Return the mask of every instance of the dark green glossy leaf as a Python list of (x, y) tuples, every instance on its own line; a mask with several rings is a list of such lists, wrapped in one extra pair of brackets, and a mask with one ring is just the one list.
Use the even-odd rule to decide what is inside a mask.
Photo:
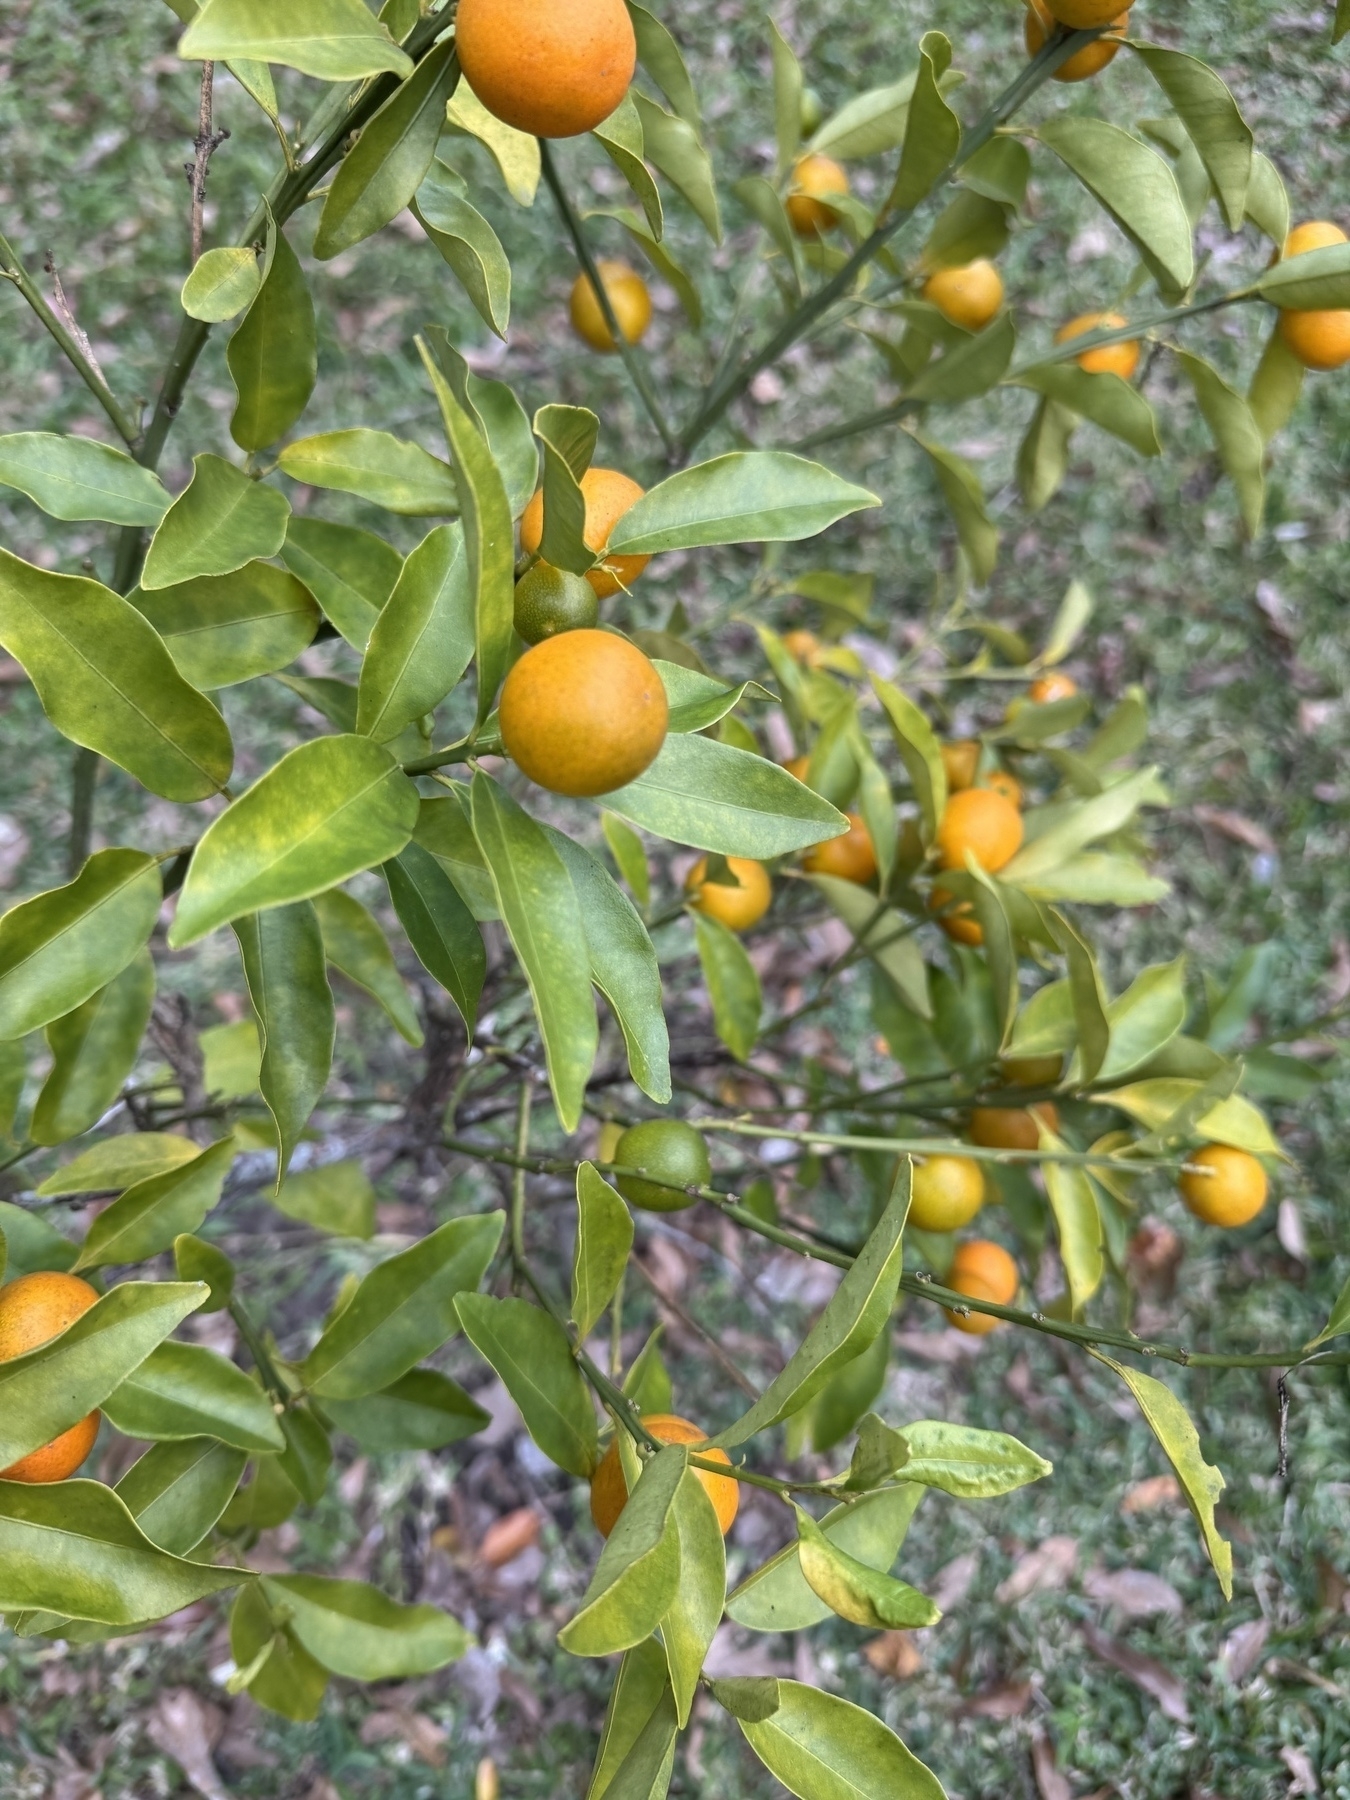
[(419, 843), (412, 843), (382, 867), (395, 909), (414, 950), (425, 969), (451, 995), (469, 1031), (473, 1030), (478, 1000), (486, 973), (486, 957), (481, 935), (475, 919), (435, 857)]
[(329, 962), (378, 1001), (405, 1041), (417, 1048), (422, 1044), (424, 1036), (413, 1001), (382, 929), (370, 912), (351, 895), (336, 887), (315, 898), (314, 905), (322, 933), (325, 953)]
[(229, 428), (235, 443), (248, 452), (259, 451), (276, 442), (299, 420), (309, 402), (317, 377), (317, 338), (314, 309), (300, 262), (269, 210), (260, 289), (229, 343), (226, 360), (239, 397)]
[(234, 922), (261, 1042), (260, 1090), (276, 1127), (278, 1142), (277, 1183), (284, 1177), (297, 1142), (326, 1086), (331, 1067), (335, 1033), (334, 1005), (327, 977), (324, 941), (314, 906), (306, 900), (245, 916)]
[(224, 1310), (233, 1298), (235, 1272), (233, 1264), (223, 1251), (197, 1236), (184, 1233), (175, 1238), (173, 1245), (175, 1270), (180, 1280), (205, 1283), (211, 1292), (200, 1308), (203, 1313)]
[(366, 1452), (377, 1455), (408, 1450), (435, 1451), (483, 1430), (492, 1417), (457, 1384), (435, 1370), (414, 1368), (387, 1387), (356, 1401), (324, 1399), (324, 1410), (338, 1427), (352, 1435)]

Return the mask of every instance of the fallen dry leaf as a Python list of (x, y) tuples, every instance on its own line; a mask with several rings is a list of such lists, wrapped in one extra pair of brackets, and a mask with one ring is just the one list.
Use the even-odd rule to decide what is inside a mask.
[(479, 1559), (489, 1567), (498, 1568), (509, 1563), (538, 1540), (542, 1524), (541, 1515), (533, 1507), (523, 1507), (509, 1513), (498, 1519), (488, 1528), (479, 1546)]
[(437, 1769), (446, 1765), (448, 1732), (434, 1721), (419, 1713), (397, 1709), (371, 1713), (364, 1721), (359, 1734), (362, 1742), (368, 1745), (397, 1739), (403, 1742), (420, 1760)]
[(995, 1719), (1007, 1719), (1021, 1716), (1031, 1704), (1032, 1692), (1031, 1682), (1004, 1682), (985, 1689), (959, 1708), (961, 1715), (985, 1717)]
[(1307, 1753), (1295, 1747), (1285, 1746), (1280, 1749), (1280, 1756), (1292, 1778), (1291, 1785), (1288, 1791), (1290, 1796), (1316, 1796), (1319, 1792), (1318, 1779)]
[(1078, 1550), (1077, 1539), (1065, 1536), (1052, 1536), (1019, 1557), (1009, 1575), (995, 1590), (995, 1597), (1001, 1604), (1009, 1604), (1022, 1599), (1036, 1591), (1065, 1586), (1076, 1567)]
[(1068, 1780), (1058, 1768), (1054, 1746), (1043, 1732), (1038, 1732), (1032, 1739), (1032, 1761), (1037, 1788), (1042, 1800), (1072, 1800), (1072, 1789)]
[(1178, 1268), (1184, 1255), (1184, 1244), (1179, 1234), (1170, 1226), (1157, 1219), (1144, 1218), (1129, 1243), (1127, 1253), (1128, 1264), (1137, 1286), (1158, 1298), (1169, 1298), (1175, 1289)]
[(914, 1642), (912, 1633), (907, 1630), (891, 1630), (871, 1639), (863, 1647), (863, 1656), (878, 1674), (897, 1680), (908, 1680), (922, 1668), (922, 1656)]
[(1083, 1636), (1093, 1653), (1120, 1672), (1157, 1702), (1164, 1714), (1178, 1724), (1188, 1724), (1190, 1717), (1184, 1684), (1165, 1666), (1089, 1625), (1084, 1625)]
[(1179, 1483), (1176, 1477), (1171, 1473), (1144, 1479), (1132, 1484), (1127, 1488), (1121, 1503), (1121, 1511), (1126, 1514), (1149, 1511), (1180, 1503), (1182, 1497)]
[(1235, 811), (1198, 804), (1192, 810), (1196, 821), (1259, 853), (1273, 855), (1276, 851), (1276, 844), (1269, 832), (1257, 822)]
[(1270, 1626), (1264, 1618), (1238, 1625), (1226, 1636), (1220, 1655), (1220, 1665), (1228, 1679), (1235, 1685), (1241, 1685), (1253, 1671), (1260, 1659), (1269, 1636)]
[(1339, 936), (1332, 940), (1333, 962), (1324, 979), (1323, 995), (1328, 1008), (1337, 1006), (1350, 997), (1350, 941), (1344, 936)]
[(1114, 1608), (1129, 1618), (1142, 1618), (1164, 1613), (1179, 1615), (1183, 1609), (1182, 1597), (1171, 1584), (1151, 1572), (1136, 1569), (1106, 1570), (1095, 1568), (1084, 1574), (1082, 1589), (1090, 1598)]
[(1306, 1264), (1308, 1260), (1307, 1240), (1301, 1212), (1296, 1200), (1289, 1196), (1280, 1201), (1277, 1211), (1277, 1237), (1281, 1246), (1293, 1261)]
[(222, 1738), (225, 1726), (225, 1714), (187, 1687), (161, 1691), (146, 1724), (146, 1734), (157, 1748), (177, 1764), (192, 1787), (207, 1800), (228, 1800), (228, 1792), (212, 1759), (212, 1751)]

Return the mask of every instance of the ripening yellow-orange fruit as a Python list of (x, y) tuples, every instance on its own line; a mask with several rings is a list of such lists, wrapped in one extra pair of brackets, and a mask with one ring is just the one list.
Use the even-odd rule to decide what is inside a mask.
[(783, 203), (793, 230), (801, 237), (812, 237), (830, 230), (839, 223), (839, 211), (829, 203), (831, 198), (847, 194), (849, 187), (847, 174), (840, 164), (825, 156), (809, 153), (798, 158), (794, 166), (790, 190)]
[[(1072, 56), (1055, 71), (1054, 79), (1061, 82), (1078, 82), (1095, 76), (1113, 60), (1127, 31), (1129, 16), (1127, 9), (1115, 17), (1104, 35)], [(1025, 40), (1029, 54), (1035, 56), (1043, 47), (1055, 23), (1054, 17), (1045, 0), (1029, 0), (1025, 24)]]
[[(100, 1298), (94, 1288), (78, 1277), (53, 1270), (20, 1275), (0, 1290), (0, 1363), (27, 1353), (63, 1332)], [(97, 1409), (58, 1436), (0, 1471), (0, 1479), (37, 1485), (62, 1481), (73, 1475), (87, 1457), (97, 1436), (100, 1416)]]
[(952, 740), (941, 744), (940, 750), (949, 793), (956, 793), (972, 787), (975, 783), (981, 751), (981, 744), (976, 740)]
[(931, 911), (938, 915), (936, 921), (943, 932), (954, 942), (973, 947), (981, 946), (984, 941), (982, 928), (975, 917), (973, 906), (969, 900), (959, 900), (950, 890), (935, 885), (931, 892), (928, 904)]
[(1063, 672), (1055, 671), (1038, 678), (1028, 690), (1028, 698), (1035, 704), (1048, 704), (1075, 697), (1079, 690), (1073, 678)]
[[(1282, 339), (1295, 357), (1309, 369), (1326, 372), (1340, 368), (1350, 361), (1350, 309), (1303, 311), (1285, 310), (1280, 313), (1279, 328)], [(1283, 254), (1283, 261), (1319, 248), (1346, 243), (1346, 234), (1331, 221), (1312, 221), (1298, 226), (1288, 235)]]
[[(1092, 374), (1112, 373), (1129, 382), (1137, 370), (1141, 352), (1139, 340), (1128, 340), (1116, 343), (1102, 345), (1086, 350), (1074, 359), (1080, 368)], [(1129, 323), (1124, 316), (1115, 312), (1089, 312), (1071, 319), (1057, 331), (1055, 342), (1063, 343), (1098, 330), (1122, 329)]]
[(949, 1154), (934, 1154), (914, 1161), (912, 1192), (908, 1223), (917, 1229), (934, 1232), (948, 1232), (964, 1226), (979, 1212), (986, 1199), (985, 1179), (979, 1162), (972, 1158)]
[(1021, 784), (1014, 775), (1003, 769), (995, 769), (988, 774), (979, 785), (1005, 798), (1020, 810), (1024, 798)]
[[(591, 466), (581, 477), (580, 485), (585, 505), (583, 541), (597, 555), (604, 551), (616, 523), (644, 493), (643, 488), (623, 472)], [(651, 561), (648, 555), (615, 555), (585, 575), (601, 601), (632, 585)], [(520, 519), (521, 548), (528, 556), (539, 552), (543, 528), (543, 488), (534, 493)]]
[(1119, 0), (1047, 0), (1049, 11), (1058, 22), (1075, 30), (1094, 29), (1109, 25), (1118, 14)]
[(763, 864), (755, 860), (731, 856), (726, 858), (728, 871), (738, 880), (738, 887), (707, 880), (708, 858), (701, 858), (690, 872), (685, 884), (693, 905), (702, 912), (718, 920), (734, 932), (744, 932), (759, 922), (768, 910), (772, 899), (772, 882)]
[(1257, 1216), (1265, 1205), (1269, 1189), (1268, 1177), (1262, 1163), (1248, 1152), (1230, 1146), (1212, 1143), (1186, 1155), (1187, 1167), (1179, 1177), (1179, 1187), (1185, 1205), (1196, 1217), (1209, 1224), (1226, 1228), (1242, 1226)]
[[(1015, 1300), (1020, 1284), (1020, 1277), (1014, 1260), (1003, 1247), (989, 1240), (972, 1240), (958, 1246), (943, 1285), (970, 1298), (1007, 1306)], [(946, 1317), (955, 1328), (972, 1335), (986, 1335), (1003, 1322), (992, 1316), (976, 1313), (963, 1314), (948, 1308)]]
[[(651, 296), (644, 278), (625, 261), (604, 259), (596, 263), (602, 286), (624, 339), (630, 344), (638, 343), (650, 325), (652, 314)], [(575, 281), (569, 298), (569, 315), (574, 331), (592, 348), (602, 353), (615, 352), (617, 346), (590, 278), (583, 271)]]
[(986, 872), (995, 873), (1012, 860), (1022, 843), (1024, 832), (1023, 820), (1015, 805), (1004, 796), (985, 788), (973, 788), (950, 797), (939, 823), (935, 842), (943, 868), (956, 870), (965, 869), (967, 851)]
[[(628, 1499), (627, 1484), (616, 1438), (609, 1447), (592, 1477), (590, 1502), (593, 1521), (604, 1538), (609, 1536)], [(699, 1469), (694, 1471), (713, 1504), (722, 1534), (726, 1535), (735, 1519), (739, 1502), (739, 1483), (732, 1477), (724, 1477)], [(643, 1417), (642, 1424), (662, 1444), (705, 1444), (707, 1435), (700, 1427), (676, 1415), (655, 1414)], [(730, 1467), (730, 1458), (720, 1448), (698, 1452)]]
[(455, 21), (455, 41), (461, 69), (475, 95), (492, 114), (514, 128), (540, 138), (564, 138), (588, 132), (609, 116), (623, 100), (635, 72), (637, 51), (634, 31), (624, 0), (550, 0), (547, 6), (532, 0), (459, 0)]
[(803, 866), (808, 873), (833, 875), (855, 883), (867, 884), (876, 877), (878, 866), (874, 844), (860, 814), (851, 812), (845, 815), (849, 821), (849, 832), (812, 846), (803, 859)]
[(808, 753), (791, 758), (781, 765), (788, 773), (801, 782), (806, 783), (810, 765), (810, 757)]
[(505, 750), (532, 781), (553, 792), (578, 798), (612, 792), (633, 780), (653, 762), (666, 738), (669, 703), (656, 668), (643, 652), (625, 638), (603, 630), (577, 629), (544, 639), (530, 649), (512, 666), (502, 690), (498, 715)]
[(1040, 1145), (1039, 1122), (1043, 1122), (1050, 1131), (1058, 1129), (1058, 1113), (1053, 1103), (1045, 1101), (1026, 1109), (987, 1106), (973, 1108), (970, 1116), (969, 1133), (970, 1141), (982, 1147), (1028, 1151), (1036, 1151)]
[(782, 640), (784, 647), (792, 658), (804, 668), (814, 667), (819, 656), (821, 646), (816, 634), (805, 628), (795, 628), (785, 633)]
[(1004, 298), (1004, 284), (994, 264), (987, 259), (978, 259), (967, 265), (938, 270), (929, 277), (923, 289), (923, 298), (938, 309), (951, 322), (969, 331), (978, 332), (990, 323), (1001, 309)]

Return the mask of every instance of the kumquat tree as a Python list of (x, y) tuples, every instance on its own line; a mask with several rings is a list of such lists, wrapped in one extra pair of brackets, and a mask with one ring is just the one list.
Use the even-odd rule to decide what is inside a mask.
[[(1330, 897), (1276, 996), (1277, 925), (1233, 918), (1219, 865), (1179, 903), (1178, 791), (1214, 758), (1201, 726), (1150, 753), (1150, 703), (1110, 601), (1125, 534), (1102, 491), (1128, 495), (1161, 565), (1174, 527), (1273, 621), (1260, 686), (1296, 686), (1272, 557), (1298, 551), (1297, 488), (1322, 489), (1350, 439), (1350, 217), (1343, 153), (1318, 192), (1289, 143), (1305, 68), (1328, 94), (1320, 138), (1345, 130), (1350, 5), (1259, 21), (1277, 63), (1257, 106), (1195, 50), (1215, 10), (1107, 0), (940, 0), (819, 18), (577, 0), (146, 0), (120, 7), (13, 0), (0, 9), (0, 290), (8, 381), (0, 437), (0, 719), (8, 905), (0, 929), (0, 1789), (17, 1795), (199, 1792), (265, 1794), (795, 1795), (813, 1800), (1075, 1791), (1061, 1763), (1108, 1795), (1350, 1793), (1345, 1199), (1302, 1213), (1350, 978), (1318, 1001), (1344, 920)], [(1115, 1519), (1126, 1476), (1190, 1511), (1167, 1550), (1227, 1682), (1200, 1725), (1166, 1667), (1086, 1619), (1074, 1655), (1113, 1670), (1114, 1715), (1014, 1679), (1037, 1649), (994, 1650), (992, 1577), (932, 1553), (986, 1543), (1008, 1562), (997, 1605), (1072, 1583), (1074, 1537), (1019, 1538), (1065, 1480)], [(1285, 1509), (1281, 1553), (1324, 1571), (1317, 1627), (1286, 1611), (1216, 1455), (1244, 1416), (1252, 1483)], [(125, 1692), (156, 1669), (146, 1743), (71, 1722), (41, 1750), (37, 1696)], [(1094, 1594), (1126, 1620), (1183, 1609), (1167, 1580), (1096, 1567), (1050, 1606), (1076, 1631)], [(1020, 1763), (905, 1697), (958, 1631), (946, 1679), (982, 1690), (956, 1718), (1024, 1721)], [(111, 150), (60, 138), (51, 206), (32, 144), (85, 84), (126, 119)], [(516, 1566), (531, 1589), (530, 1650), (507, 1647), (499, 1586)], [(69, 268), (111, 230), (120, 305)], [(1263, 823), (1210, 807), (1210, 826), (1278, 860)], [(485, 1723), (524, 1685), (524, 1731)], [(1271, 1294), (1257, 1330), (1232, 1296)]]

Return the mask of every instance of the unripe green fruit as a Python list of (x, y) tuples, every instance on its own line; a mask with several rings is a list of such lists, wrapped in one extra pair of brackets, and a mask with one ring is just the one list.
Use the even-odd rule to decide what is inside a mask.
[(533, 645), (565, 631), (594, 628), (599, 616), (598, 600), (590, 583), (583, 577), (539, 561), (524, 574), (516, 585), (514, 599), (514, 622), (516, 631), (528, 644)]
[(634, 1175), (617, 1176), (619, 1190), (633, 1205), (650, 1211), (675, 1211), (694, 1205), (696, 1199), (684, 1191), (687, 1187), (707, 1185), (711, 1177), (711, 1164), (705, 1140), (694, 1128), (679, 1120), (657, 1119), (632, 1126), (621, 1135), (613, 1153), (616, 1165), (643, 1170), (646, 1178)]
[(803, 89), (800, 100), (800, 129), (803, 140), (809, 139), (821, 124), (824, 114), (824, 108), (820, 97), (814, 89), (808, 87)]

